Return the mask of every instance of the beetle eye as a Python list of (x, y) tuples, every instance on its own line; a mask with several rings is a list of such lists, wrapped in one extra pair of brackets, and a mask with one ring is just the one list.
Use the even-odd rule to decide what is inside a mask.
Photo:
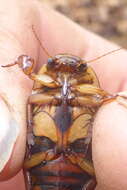
[(48, 63), (49, 65), (53, 63), (53, 58), (48, 58)]
[(52, 69), (54, 65), (54, 61), (53, 58), (48, 58), (48, 62), (47, 60), (48, 63), (47, 66), (49, 70), (51, 68)]
[(83, 63), (79, 65), (78, 70), (80, 72), (85, 71), (87, 68), (87, 64), (86, 64)]

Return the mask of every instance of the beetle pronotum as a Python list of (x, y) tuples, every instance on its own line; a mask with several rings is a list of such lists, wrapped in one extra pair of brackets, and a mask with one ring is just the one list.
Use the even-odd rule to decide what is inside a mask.
[(29, 97), (28, 102), (28, 128), (27, 151), (24, 163), (24, 169), (27, 174), (27, 181), (26, 186), (27, 190), (94, 190), (96, 186), (96, 181), (92, 159), (91, 149), (92, 123), (98, 109), (103, 103), (116, 97), (101, 89), (96, 75), (92, 68), (86, 64), (121, 49), (114, 50), (87, 62), (79, 58), (79, 57), (67, 54), (59, 54), (53, 57), (49, 55), (46, 49), (42, 45), (33, 28), (33, 31), (43, 50), (49, 56), (47, 63), (43, 65), (37, 74), (34, 71), (34, 60), (30, 57), (26, 55), (22, 55), (12, 64), (7, 65), (2, 67), (9, 67), (17, 64), (22, 70), (34, 83), (32, 93)]

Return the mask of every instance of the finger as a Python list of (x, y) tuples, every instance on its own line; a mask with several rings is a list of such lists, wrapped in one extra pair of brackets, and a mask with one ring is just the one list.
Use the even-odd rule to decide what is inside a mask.
[(25, 187), (24, 180), (23, 179), (23, 175), (20, 171), (20, 173), (18, 173), (15, 177), (11, 179), (6, 182), (1, 182), (0, 185), (0, 189), (3, 190), (11, 190), (9, 189), (17, 190), (17, 186), (18, 188), (18, 190), (26, 190)]
[[(1, 108), (0, 106), (1, 115), (5, 115), (1, 118), (0, 137), (1, 141), (0, 142), (0, 164), (1, 162), (0, 168), (0, 172), (2, 171), (0, 178), (1, 180), (6, 179), (12, 176), (19, 171), (20, 167), (21, 168), (24, 157), (25, 150), (26, 132), (25, 128), (26, 124), (26, 110), (27, 98), (31, 90), (32, 86), (31, 82), (22, 72), (17, 66), (13, 68), (0, 68), (0, 86)], [(16, 57), (22, 54), (28, 54), (34, 56), (32, 57), (37, 57), (37, 46), (31, 28), (32, 24), (34, 24), (36, 16), (36, 12), (33, 5), (32, 7), (31, 1), (27, 1), (12, 0), (11, 2), (8, 0), (3, 1), (5, 2), (0, 2), (1, 21), (0, 36), (0, 64), (4, 65), (12, 63)], [(2, 135), (4, 129), (4, 136)], [(2, 151), (4, 146), (4, 151)]]
[(127, 182), (126, 178), (127, 174), (127, 153), (126, 149), (127, 139), (127, 108), (122, 105), (121, 105), (117, 102), (112, 102), (101, 107), (98, 113), (94, 123), (93, 134), (93, 157), (96, 174), (98, 185), (96, 189), (97, 190), (126, 190), (127, 188)]

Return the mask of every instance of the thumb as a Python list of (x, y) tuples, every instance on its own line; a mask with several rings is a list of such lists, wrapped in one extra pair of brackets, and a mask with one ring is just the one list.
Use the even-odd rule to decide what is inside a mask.
[(127, 111), (126, 106), (122, 106), (124, 105), (124, 100), (120, 102), (114, 101), (101, 107), (98, 113), (94, 123), (93, 130), (93, 157), (96, 174), (98, 185), (96, 190), (126, 190), (127, 188), (127, 182), (126, 178), (127, 174), (127, 153), (126, 149), (127, 141)]

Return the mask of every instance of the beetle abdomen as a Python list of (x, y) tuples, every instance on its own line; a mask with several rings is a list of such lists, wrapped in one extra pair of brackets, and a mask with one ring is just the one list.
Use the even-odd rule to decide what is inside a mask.
[(62, 155), (60, 156), (54, 160), (53, 160), (48, 163), (43, 163), (31, 169), (30, 170), (30, 174), (32, 178), (33, 188), (32, 190), (39, 190), (40, 187), (40, 190), (81, 190), (83, 186), (85, 180), (87, 182), (90, 176), (87, 174), (81, 169), (75, 165), (71, 163), (70, 162), (67, 158), (67, 157)]

